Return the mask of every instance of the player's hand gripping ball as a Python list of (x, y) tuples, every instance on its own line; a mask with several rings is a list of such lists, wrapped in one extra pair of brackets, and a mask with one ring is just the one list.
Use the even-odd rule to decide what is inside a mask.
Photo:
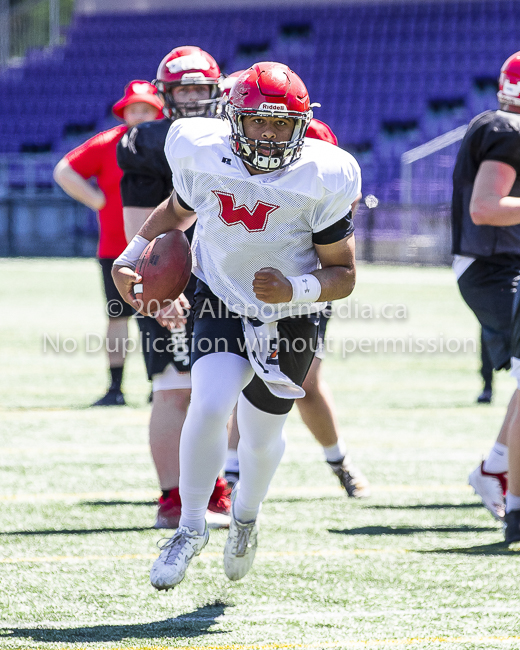
[(141, 302), (142, 307), (140, 311), (152, 315), (165, 308), (169, 307), (185, 289), (190, 277), (192, 266), (192, 258), (190, 245), (183, 231), (173, 230), (152, 240), (143, 251), (137, 263), (135, 271), (142, 277), (142, 281), (134, 286), (134, 294), (136, 299)]

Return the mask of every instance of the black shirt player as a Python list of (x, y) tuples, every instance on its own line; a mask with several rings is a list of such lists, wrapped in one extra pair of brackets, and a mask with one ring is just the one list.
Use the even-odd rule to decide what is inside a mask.
[[(507, 60), (501, 70), (498, 95), (500, 110), (484, 112), (472, 121), (464, 138), (458, 155), (453, 177), (452, 219), (454, 266), (462, 296), (481, 323), (484, 341), (495, 369), (512, 367), (512, 373), (520, 384), (520, 313), (517, 287), (520, 272), (520, 51)], [(506, 542), (520, 541), (520, 390), (515, 390), (499, 436), (487, 459), (470, 474), (469, 482), (496, 519), (505, 519)]]
[[(154, 208), (171, 195), (173, 189), (171, 171), (164, 153), (164, 144), (172, 121), (183, 118), (217, 115), (221, 93), (221, 74), (218, 64), (209, 54), (197, 47), (185, 46), (173, 49), (159, 64), (155, 84), (164, 101), (165, 120), (144, 123), (129, 131), (118, 145), (117, 154), (118, 163), (122, 170), (121, 190), (127, 241), (131, 241)], [(150, 446), (162, 493), (155, 528), (177, 528), (180, 515), (180, 499), (178, 490), (179, 470), (178, 448), (181, 430), (190, 400), (190, 355), (191, 321), (189, 317), (186, 327), (172, 332), (160, 326), (156, 319), (140, 316), (138, 320), (147, 372), (153, 387), (153, 401), (150, 425)], [(227, 524), (230, 504), (226, 481), (218, 479), (209, 507), (215, 523)], [(193, 275), (184, 293), (189, 302), (193, 303), (195, 280)], [(185, 232), (190, 241), (193, 234), (193, 226)]]

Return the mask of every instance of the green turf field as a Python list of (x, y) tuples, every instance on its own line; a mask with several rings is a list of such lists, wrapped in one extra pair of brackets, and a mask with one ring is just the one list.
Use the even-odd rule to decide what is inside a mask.
[[(373, 497), (354, 503), (340, 491), (317, 446), (294, 411), (287, 426), (288, 448), (263, 508), (259, 549), (252, 571), (240, 582), (231, 584), (224, 575), (221, 558), (226, 532), (214, 531), (203, 554), (191, 564), (184, 582), (176, 590), (158, 594), (149, 584), (148, 574), (160, 535), (149, 528), (154, 519), (155, 477), (147, 448), (148, 390), (139, 353), (130, 354), (124, 383), (130, 406), (105, 410), (84, 408), (102, 394), (106, 381), (104, 355), (85, 352), (85, 337), (105, 331), (99, 271), (93, 260), (0, 260), (2, 307), (0, 321), (1, 399), (0, 410), (0, 648), (152, 648), (276, 649), (281, 648), (520, 648), (520, 554), (504, 547), (501, 529), (466, 486), (466, 477), (493, 442), (515, 384), (504, 372), (497, 377), (493, 406), (477, 406), (473, 402), (481, 387), (476, 353), (420, 352), (418, 339), (432, 339), (438, 347), (478, 337), (477, 323), (459, 296), (450, 269), (359, 266), (357, 287), (350, 302), (352, 318), (337, 319), (330, 325), (331, 349), (323, 370), (335, 394), (342, 431), (353, 456), (373, 483)], [(383, 318), (380, 312), (386, 304), (387, 314), (407, 317)], [(60, 335), (60, 353), (50, 346)], [(354, 353), (342, 355), (342, 341)]]

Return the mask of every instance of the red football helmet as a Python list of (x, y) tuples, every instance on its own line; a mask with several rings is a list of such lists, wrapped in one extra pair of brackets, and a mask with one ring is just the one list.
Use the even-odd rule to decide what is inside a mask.
[(246, 70), (240, 70), (230, 74), (224, 78), (221, 84), (222, 92), (222, 96), (223, 100), (228, 101), (231, 91), (235, 84), (238, 78)]
[[(299, 159), (304, 143), (304, 137), (312, 115), (307, 89), (300, 78), (284, 64), (273, 62), (261, 62), (254, 65), (240, 75), (231, 91), (228, 103), (225, 108), (226, 115), (230, 121), (232, 129), (231, 142), (233, 153), (239, 157), (255, 169), (263, 171), (273, 171), (284, 167)], [(250, 139), (245, 136), (243, 128), (243, 117), (250, 115), (287, 118), (294, 118), (295, 124), (291, 139), (285, 142), (276, 142)], [(269, 150), (269, 154), (258, 154), (258, 146)]]
[(501, 69), (499, 80), (499, 89), (497, 96), (500, 103), (515, 106), (520, 106), (520, 52), (516, 52), (506, 60)]
[(306, 133), (306, 137), (325, 141), (338, 146), (338, 141), (334, 133), (330, 127), (325, 123), (313, 117), (309, 125)]
[[(182, 117), (211, 117), (216, 114), (221, 94), (220, 83), (222, 78), (220, 69), (214, 58), (206, 52), (198, 47), (190, 46), (182, 46), (174, 49), (167, 55), (163, 59), (159, 65), (154, 83), (164, 100), (163, 112), (166, 117), (173, 120)], [(173, 97), (173, 88), (183, 85), (207, 85), (210, 89), (210, 94), (208, 99), (185, 103), (176, 102)]]

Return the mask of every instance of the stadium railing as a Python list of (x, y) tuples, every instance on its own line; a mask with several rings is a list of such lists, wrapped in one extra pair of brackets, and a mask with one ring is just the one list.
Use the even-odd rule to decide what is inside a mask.
[(97, 238), (97, 226), (95, 214), (89, 209), (67, 196), (52, 180), (52, 170), (61, 155), (56, 153), (33, 156), (26, 154), (5, 154), (0, 157), (0, 256), (35, 256), (40, 257), (59, 256), (91, 256), (95, 254)]
[[(69, 197), (52, 181), (52, 170), (62, 154), (54, 152), (41, 154), (5, 154), (0, 156), (0, 256), (90, 256), (95, 254), (97, 234), (96, 214)], [(432, 183), (426, 191), (412, 169), (414, 202), (407, 204), (382, 202), (372, 209), (362, 203), (355, 217), (357, 253), (358, 259), (373, 263), (443, 265), (451, 263), (450, 244), (450, 203), (447, 197), (451, 181), (437, 186)], [(441, 172), (451, 178), (451, 169), (445, 157)], [(433, 164), (431, 157), (428, 164)]]

